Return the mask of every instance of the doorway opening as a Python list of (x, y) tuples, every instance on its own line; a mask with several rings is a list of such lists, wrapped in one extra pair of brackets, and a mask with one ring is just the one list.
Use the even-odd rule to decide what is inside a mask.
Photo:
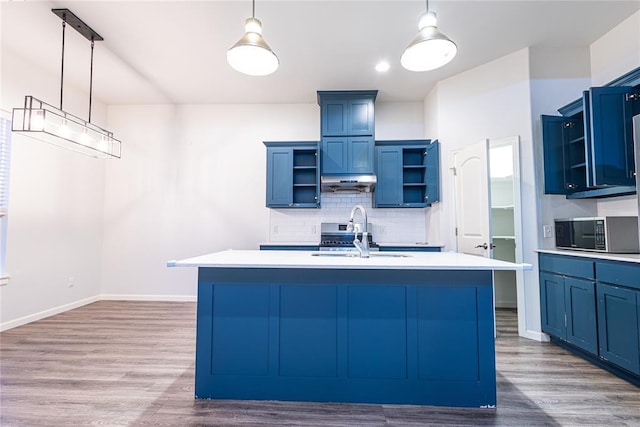
[[(519, 136), (491, 140), (485, 140), (468, 146), (453, 153), (456, 231), (456, 251), (518, 263), (523, 263), (520, 183)], [(524, 276), (522, 271), (494, 271), (494, 304), (496, 309), (517, 318), (519, 335), (525, 329)]]

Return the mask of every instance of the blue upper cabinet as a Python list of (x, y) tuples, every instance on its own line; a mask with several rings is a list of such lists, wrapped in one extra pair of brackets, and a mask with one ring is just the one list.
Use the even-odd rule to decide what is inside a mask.
[(558, 110), (563, 116), (541, 116), (544, 160), (545, 194), (563, 194), (570, 198), (608, 197), (635, 193), (635, 179), (634, 152), (632, 130), (632, 116), (640, 113), (640, 67), (603, 87), (595, 87), (583, 92), (583, 97)]
[(374, 132), (375, 128), (374, 111), (374, 105), (377, 91), (317, 91), (318, 103), (321, 108), (321, 143), (322, 173), (338, 175), (357, 174), (374, 174)]
[[(634, 94), (634, 88), (627, 86), (619, 87), (595, 87), (590, 89), (590, 95), (591, 151), (593, 155), (593, 167), (587, 177), (587, 184), (591, 187), (606, 185), (617, 185), (630, 186), (635, 185), (634, 166), (634, 155), (632, 123), (634, 112), (640, 109), (640, 101), (630, 95)], [(640, 89), (635, 91), (640, 95)]]
[(426, 185), (427, 183), (425, 201), (426, 205), (429, 206), (433, 203), (439, 202), (440, 188), (440, 157), (439, 142), (434, 139), (426, 148), (425, 162), (426, 170)]
[(367, 136), (349, 137), (351, 136), (327, 136), (322, 139), (322, 173), (326, 175), (355, 174), (373, 174), (373, 163), (374, 151), (373, 137)]
[(399, 207), (402, 203), (402, 147), (398, 146), (388, 146), (384, 145), (376, 147), (376, 158), (377, 182), (374, 195), (374, 203), (376, 207)]
[(264, 142), (267, 148), (267, 173), (266, 206), (274, 208), (320, 208), (319, 194), (318, 141), (309, 142)]
[(349, 137), (347, 140), (347, 155), (348, 173), (361, 174), (374, 174), (374, 141), (372, 136), (359, 136), (357, 137)]
[(387, 207), (426, 207), (439, 200), (439, 141), (421, 140), (400, 140), (396, 141), (376, 141), (376, 163), (377, 181), (374, 198), (374, 206), (382, 208)]
[(545, 194), (568, 194), (586, 190), (586, 161), (585, 138), (582, 116), (582, 110), (577, 115), (570, 117), (541, 115), (543, 135), (543, 142), (545, 190)]
[(267, 147), (267, 200), (266, 205), (270, 207), (287, 207), (292, 203), (293, 195), (293, 175), (292, 148)]
[(321, 108), (321, 132), (322, 136), (373, 136), (375, 124), (374, 115), (374, 102), (378, 91), (317, 91), (318, 101)]
[(322, 137), (322, 172), (325, 174), (337, 174), (342, 173), (348, 169), (348, 137)]

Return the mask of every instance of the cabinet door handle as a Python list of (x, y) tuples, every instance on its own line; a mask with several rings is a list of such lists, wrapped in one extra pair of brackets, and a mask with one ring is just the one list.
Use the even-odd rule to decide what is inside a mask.
[(491, 248), (489, 249), (494, 249), (496, 247), (495, 244), (492, 243), (488, 244), (486, 242), (480, 245), (475, 246), (475, 248), (481, 248), (486, 249), (484, 250)]

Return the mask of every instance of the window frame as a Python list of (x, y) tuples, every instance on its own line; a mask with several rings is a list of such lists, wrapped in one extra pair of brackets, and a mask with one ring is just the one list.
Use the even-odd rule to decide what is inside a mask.
[(9, 189), (11, 142), (11, 120), (7, 119), (3, 114), (0, 118), (0, 286), (4, 285), (8, 282), (9, 278), (6, 268), (7, 241), (9, 209)]

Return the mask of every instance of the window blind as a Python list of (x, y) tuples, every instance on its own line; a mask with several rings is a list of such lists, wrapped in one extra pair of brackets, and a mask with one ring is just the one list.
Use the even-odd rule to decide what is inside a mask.
[(9, 174), (10, 153), (11, 131), (11, 121), (0, 117), (0, 215), (4, 216), (8, 210)]

